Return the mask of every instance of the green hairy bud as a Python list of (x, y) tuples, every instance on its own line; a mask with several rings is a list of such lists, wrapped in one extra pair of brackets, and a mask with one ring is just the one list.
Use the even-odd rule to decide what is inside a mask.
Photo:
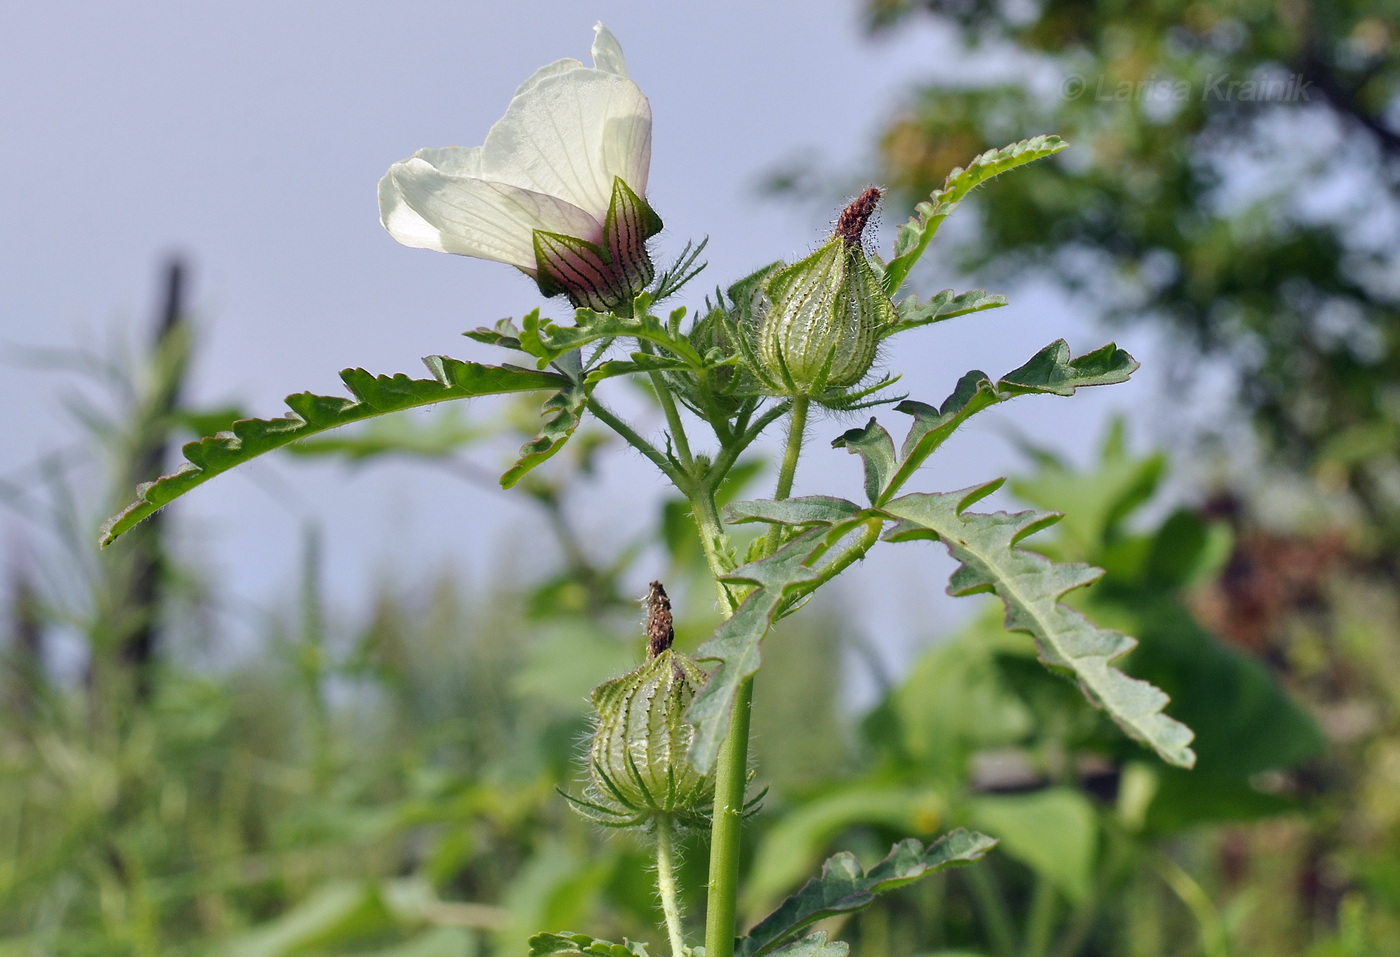
[(875, 361), (881, 329), (897, 321), (895, 310), (861, 244), (861, 235), (880, 198), (880, 191), (871, 187), (842, 212), (832, 238), (807, 258), (772, 272), (763, 285), (769, 304), (758, 335), (759, 372), (774, 391), (787, 395), (811, 397), (853, 386), (865, 376)]
[(714, 778), (698, 773), (687, 758), (695, 730), (683, 717), (698, 690), (706, 683), (707, 675), (691, 659), (670, 647), (674, 636), (669, 601), (661, 584), (653, 581), (647, 599), (648, 660), (637, 669), (596, 688), (590, 697), (598, 718), (589, 751), (590, 786), (584, 799), (572, 799), (577, 810), (599, 823), (615, 827), (643, 826), (662, 818), (669, 822), (702, 823), (713, 796)]
[[(757, 387), (753, 375), (739, 363), (710, 367), (702, 379), (689, 370), (663, 373), (666, 382), (674, 391), (677, 398), (700, 415), (716, 412), (730, 416), (734, 415)], [(739, 349), (737, 337), (748, 334), (735, 326), (735, 319), (720, 308), (714, 308), (696, 322), (686, 338), (699, 354), (710, 360), (722, 360), (736, 355)]]

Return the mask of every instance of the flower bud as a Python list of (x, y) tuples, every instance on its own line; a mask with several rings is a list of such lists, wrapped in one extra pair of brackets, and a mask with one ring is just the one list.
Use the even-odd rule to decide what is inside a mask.
[(697, 772), (687, 757), (695, 730), (684, 718), (691, 701), (708, 677), (691, 659), (671, 648), (672, 635), (669, 600), (659, 582), (654, 582), (648, 597), (648, 660), (636, 670), (597, 687), (590, 696), (598, 717), (589, 752), (591, 786), (584, 800), (573, 800), (580, 811), (600, 823), (619, 827), (640, 826), (662, 816), (684, 823), (701, 822), (713, 796), (714, 778)]
[[(725, 416), (733, 416), (747, 399), (757, 391), (758, 384), (750, 371), (740, 363), (710, 366), (703, 377), (688, 369), (661, 373), (667, 384), (684, 404), (702, 416), (707, 416), (715, 412)], [(751, 337), (748, 330), (738, 325), (742, 320), (716, 306), (695, 323), (686, 339), (705, 360), (732, 358), (741, 354), (737, 340), (742, 336)]]
[(809, 257), (775, 271), (763, 284), (769, 304), (758, 335), (758, 356), (762, 374), (777, 391), (796, 396), (818, 396), (833, 389), (844, 389), (862, 380), (874, 362), (881, 328), (898, 320), (895, 311), (861, 245), (861, 234), (879, 199), (879, 190), (869, 189), (842, 212), (834, 236)]

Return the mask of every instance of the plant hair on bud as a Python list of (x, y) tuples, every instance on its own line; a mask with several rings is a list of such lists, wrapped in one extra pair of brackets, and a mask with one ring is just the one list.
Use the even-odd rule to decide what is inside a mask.
[(864, 230), (877, 209), (882, 196), (881, 190), (877, 187), (869, 187), (844, 208), (836, 222), (834, 234), (844, 240), (848, 248), (862, 245)]
[(674, 627), (670, 601), (661, 581), (652, 581), (643, 602), (646, 610), (645, 633), (648, 639), (648, 658), (654, 658), (661, 653), (671, 648), (674, 641)]
[(768, 305), (757, 334), (756, 372), (773, 394), (812, 399), (825, 404), (839, 404), (866, 376), (876, 359), (883, 331), (899, 321), (895, 309), (878, 276), (863, 245), (863, 234), (881, 199), (881, 190), (871, 186), (841, 211), (832, 236), (808, 257), (768, 273), (761, 286)]

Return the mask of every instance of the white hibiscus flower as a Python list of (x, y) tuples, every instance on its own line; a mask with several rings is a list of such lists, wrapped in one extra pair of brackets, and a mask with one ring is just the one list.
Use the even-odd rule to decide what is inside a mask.
[(591, 68), (574, 59), (563, 59), (542, 68), (518, 88), (503, 118), (492, 127), (481, 147), (424, 149), (391, 167), (379, 184), (381, 220), (393, 238), (406, 245), (508, 263), (532, 276), (546, 295), (567, 294), (574, 305), (607, 311), (629, 302), (654, 276), (645, 241), (661, 230), (661, 221), (644, 200), (651, 151), (651, 113), (648, 101), (627, 74), (621, 47), (601, 23), (596, 25)]

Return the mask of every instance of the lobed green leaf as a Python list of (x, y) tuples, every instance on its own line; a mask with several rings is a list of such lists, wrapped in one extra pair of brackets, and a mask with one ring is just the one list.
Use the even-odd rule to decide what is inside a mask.
[(906, 399), (895, 410), (912, 415), (915, 419), (896, 457), (890, 435), (872, 418), (864, 427), (846, 432), (833, 441), (833, 447), (843, 447), (863, 458), (866, 475), (866, 491), (872, 504), (879, 505), (893, 497), (933, 452), (973, 415), (997, 403), (1021, 395), (1041, 393), (1065, 396), (1073, 394), (1077, 388), (1125, 382), (1139, 366), (1130, 355), (1112, 343), (1073, 359), (1066, 342), (1059, 339), (1043, 348), (1029, 361), (993, 384), (986, 374), (976, 369), (964, 375), (941, 407)]
[(1007, 305), (1006, 297), (999, 294), (990, 294), (978, 288), (956, 295), (952, 289), (945, 289), (922, 303), (914, 296), (909, 296), (896, 305), (898, 321), (881, 329), (879, 334), (882, 339), (903, 331), (968, 314)]
[[(524, 351), (521, 339), (521, 331), (512, 318), (505, 318), (498, 321), (495, 326), (490, 328), (482, 327), (463, 333), (466, 337), (482, 343), (516, 351)], [(538, 310), (534, 310), (532, 314), (538, 316)]]
[(100, 530), (100, 542), (104, 547), (162, 507), (219, 474), (274, 449), (330, 429), (393, 412), (467, 397), (557, 388), (570, 382), (566, 377), (550, 372), (528, 370), (508, 365), (490, 366), (435, 355), (424, 360), (434, 379), (412, 379), (406, 375), (376, 376), (362, 369), (347, 369), (340, 374), (352, 398), (299, 393), (286, 397), (291, 414), (276, 419), (247, 419), (234, 422), (231, 429), (183, 446), (187, 462), (174, 472), (137, 487), (137, 500), (109, 519)]
[(1058, 340), (1043, 349), (1025, 364), (1002, 378), (998, 383), (998, 391), (1008, 396), (1035, 393), (1046, 393), (1064, 396), (1072, 395), (1078, 388), (1123, 383), (1140, 367), (1130, 354), (1111, 343), (1076, 358), (1071, 358), (1069, 346), (1064, 340)]
[(891, 296), (897, 292), (912, 268), (924, 252), (943, 221), (977, 185), (1009, 170), (1060, 151), (1068, 145), (1057, 136), (1043, 135), (983, 153), (972, 160), (966, 168), (956, 168), (948, 174), (942, 187), (932, 193), (929, 200), (918, 204), (914, 216), (897, 230), (893, 256), (884, 268), (883, 280), (886, 293)]
[(502, 488), (511, 488), (530, 471), (554, 455), (568, 440), (582, 422), (582, 416), (591, 390), (588, 385), (570, 383), (544, 403), (541, 414), (545, 420), (540, 432), (519, 450), (519, 460), (499, 479)]
[[(563, 326), (541, 318), (537, 310), (524, 317), (520, 337), (521, 349), (538, 358), (541, 368), (564, 354), (594, 342), (630, 337), (652, 342), (692, 365), (703, 365), (701, 357), (685, 338), (672, 332), (659, 318), (644, 310), (638, 316), (629, 318), (582, 308), (576, 311), (574, 325)], [(635, 307), (642, 308), (649, 304), (649, 298), (643, 295), (636, 300)]]
[[(456, 415), (443, 414), (423, 420), (412, 417), (388, 417), (371, 419), (361, 428), (353, 428), (314, 438), (299, 440), (286, 447), (287, 453), (303, 457), (335, 457), (354, 463), (393, 455), (432, 458), (448, 457), (460, 451), (465, 446), (488, 438), (490, 431), (478, 424), (473, 424)], [(234, 420), (227, 420), (213, 428), (203, 430), (200, 435), (228, 429)], [(455, 412), (459, 407), (447, 406), (443, 412)], [(240, 414), (237, 419), (247, 418)]]
[(778, 500), (753, 500), (734, 503), (726, 507), (726, 518), (733, 524), (758, 521), (788, 526), (799, 526), (813, 524), (830, 526), (858, 517), (862, 511), (861, 506), (847, 500), (828, 496), (809, 496)]
[(927, 829), (929, 821), (943, 818), (948, 808), (940, 785), (916, 775), (903, 784), (891, 780), (882, 770), (871, 769), (871, 773), (835, 781), (796, 806), (786, 808), (784, 814), (762, 833), (753, 851), (753, 862), (747, 873), (741, 905), (743, 912), (759, 914), (761, 907), (783, 899), (809, 875), (835, 839), (851, 828), (874, 827), (909, 835)]
[(654, 372), (685, 371), (693, 368), (689, 363), (650, 353), (637, 352), (631, 354), (627, 360), (609, 360), (592, 367), (586, 375), (586, 381), (590, 386), (602, 380), (619, 376)]
[[(736, 610), (696, 652), (695, 658), (719, 662), (687, 711), (687, 719), (697, 727), (689, 758), (697, 769), (706, 774), (713, 765), (729, 726), (735, 697), (742, 681), (757, 671), (761, 664), (760, 643), (772, 624), (798, 601), (862, 556), (875, 541), (883, 519), (860, 516), (832, 526), (821, 525), (801, 533), (769, 557), (743, 565), (721, 580), (756, 585)], [(854, 542), (842, 542), (852, 532), (863, 527), (865, 534)]]
[(583, 954), (592, 957), (648, 957), (647, 945), (643, 942), (629, 941), (621, 944), (595, 938), (587, 934), (564, 932), (560, 933), (540, 933), (529, 938), (529, 957), (548, 957), (555, 954)]
[(764, 957), (797, 932), (821, 919), (862, 909), (874, 901), (876, 895), (901, 887), (944, 868), (978, 860), (998, 842), (979, 833), (958, 829), (927, 846), (913, 837), (895, 845), (888, 856), (866, 872), (852, 853), (844, 852), (827, 860), (819, 877), (810, 880), (735, 944), (735, 957)]
[[(864, 427), (847, 431), (833, 441), (833, 447), (844, 447), (850, 452), (861, 456), (864, 468), (864, 489), (868, 499), (873, 504), (877, 504), (885, 490), (890, 487), (899, 465), (899, 459), (892, 438), (873, 416)], [(906, 400), (895, 407), (903, 411), (911, 404)], [(978, 376), (980, 382), (986, 378), (980, 373), (968, 373)]]
[(1023, 538), (1059, 520), (1057, 513), (1029, 512), (970, 513), (966, 509), (1001, 486), (999, 481), (951, 493), (905, 495), (884, 505), (882, 510), (902, 523), (887, 536), (891, 541), (936, 537), (961, 564), (951, 577), (947, 593), (958, 596), (989, 592), (1001, 597), (1006, 609), (1006, 628), (1031, 634), (1044, 664), (1073, 675), (1088, 699), (1107, 713), (1126, 733), (1154, 749), (1167, 763), (1188, 768), (1194, 763), (1191, 729), (1163, 713), (1169, 697), (1155, 686), (1124, 674), (1112, 664), (1137, 645), (1134, 639), (1119, 632), (1100, 628), (1061, 602), (1062, 595), (1098, 580), (1103, 571), (1084, 564), (1056, 563), (1036, 553), (1015, 547)]
[(821, 930), (809, 936), (789, 943), (770, 953), (771, 957), (847, 957), (850, 948), (847, 943), (839, 941), (828, 941), (826, 933)]

